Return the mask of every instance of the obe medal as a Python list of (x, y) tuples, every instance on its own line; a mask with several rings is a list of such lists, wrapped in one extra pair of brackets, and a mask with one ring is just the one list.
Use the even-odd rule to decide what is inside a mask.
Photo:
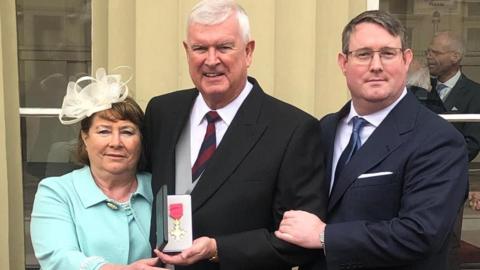
[(169, 215), (173, 220), (173, 227), (171, 231), (170, 230), (170, 235), (176, 240), (182, 239), (186, 233), (181, 227), (181, 224), (180, 219), (182, 218), (183, 214), (183, 204), (179, 203), (174, 203), (176, 204), (171, 204), (169, 207)]

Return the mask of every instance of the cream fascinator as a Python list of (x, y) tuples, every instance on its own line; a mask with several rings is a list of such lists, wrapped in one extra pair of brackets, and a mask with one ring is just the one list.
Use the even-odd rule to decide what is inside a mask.
[[(67, 91), (63, 101), (61, 111), (59, 115), (59, 119), (62, 124), (67, 125), (76, 123), (97, 112), (111, 108), (113, 103), (123, 102), (128, 95), (128, 90), (127, 83), (131, 80), (131, 76), (126, 82), (121, 82), (121, 75), (117, 74), (113, 74), (107, 75), (104, 68), (99, 68), (96, 72), (96, 77), (86, 76), (80, 78), (75, 82), (68, 82)], [(82, 88), (79, 84), (85, 81), (92, 81)], [(114, 69), (114, 71), (120, 68), (131, 68), (123, 66)]]

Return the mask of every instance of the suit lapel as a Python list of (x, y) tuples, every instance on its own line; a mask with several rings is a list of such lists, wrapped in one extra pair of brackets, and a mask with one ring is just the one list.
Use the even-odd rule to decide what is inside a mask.
[(432, 87), (431, 91), (428, 93), (428, 97), (433, 100), (438, 100), (443, 103), (443, 102), (440, 97), (437, 91), (436, 90), (436, 79), (431, 79), (431, 83)]
[(445, 108), (449, 113), (456, 104), (455, 103), (463, 98), (467, 95), (467, 89), (465, 88), (465, 84), (466, 82), (464, 78), (464, 77), (463, 73), (456, 84), (450, 92), (446, 99), (444, 103)]
[(166, 157), (168, 157), (168, 161), (166, 161), (170, 164), (164, 167), (168, 170), (167, 174), (168, 176), (167, 178), (168, 194), (175, 194), (175, 159), (176, 145), (180, 137), (182, 131), (187, 123), (190, 116), (191, 109), (195, 100), (198, 95), (198, 90), (190, 90), (182, 99), (179, 103), (171, 104), (175, 107), (171, 110), (168, 110), (172, 113), (167, 117), (163, 120), (166, 122), (162, 127), (171, 127), (167, 130), (161, 132), (166, 134), (170, 133), (174, 135), (170, 136), (164, 136), (164, 138), (168, 138), (167, 140), (163, 140), (160, 142), (165, 144), (161, 149), (168, 149), (167, 152), (162, 154)]
[[(325, 147), (323, 148), (328, 150), (327, 157), (333, 157), (334, 152), (335, 140), (336, 133), (339, 122), (343, 118), (349, 113), (350, 107), (350, 102), (348, 102), (340, 111), (336, 113), (330, 118), (321, 121), (327, 121), (321, 125), (321, 139), (326, 141), (322, 142)], [(325, 182), (328, 189), (330, 189), (332, 174), (332, 164), (333, 158), (328, 158), (326, 162)]]
[(256, 123), (261, 112), (262, 104), (265, 95), (261, 88), (253, 78), (248, 79), (254, 85), (252, 90), (239, 109), (223, 138), (196, 186), (192, 192), (192, 211), (196, 211), (200, 207), (215, 193), (234, 171), (239, 165), (243, 159), (251, 150), (266, 129), (267, 125)]
[(338, 179), (335, 180), (335, 184), (330, 196), (328, 210), (330, 212), (340, 200), (348, 188), (357, 180), (358, 176), (368, 171), (373, 167), (379, 164), (404, 142), (402, 135), (412, 130), (414, 126), (419, 104), (414, 99), (416, 98), (409, 92), (392, 110), (376, 129), (344, 168)]

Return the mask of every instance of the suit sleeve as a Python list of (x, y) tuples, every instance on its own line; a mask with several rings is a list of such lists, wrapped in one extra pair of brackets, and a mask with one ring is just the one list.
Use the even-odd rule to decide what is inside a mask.
[(404, 168), (398, 168), (404, 179), (398, 216), (389, 220), (375, 221), (362, 220), (331, 224), (327, 224), (325, 235), (326, 258), (329, 269), (340, 269), (342, 264), (353, 262), (358, 265), (368, 268), (373, 268), (399, 265), (422, 259), (428, 254), (435, 253), (447, 243), (449, 234), (453, 226), (458, 211), (465, 200), (468, 182), (468, 165), (465, 147), (460, 135), (449, 129), (440, 129), (435, 131), (435, 137), (431, 136), (420, 142), (410, 141), (415, 149), (406, 162)]
[(221, 269), (282, 269), (296, 265), (302, 264), (318, 256), (318, 251), (304, 249), (287, 243), (276, 238), (272, 232), (278, 228), (284, 211), (292, 209), (299, 209), (315, 213), (323, 219), (325, 214), (327, 194), (323, 189), (323, 154), (320, 146), (318, 122), (312, 118), (308, 118), (299, 122), (296, 128), (291, 135), (289, 142), (285, 149), (283, 158), (278, 170), (276, 182), (276, 192), (274, 197), (272, 213), (274, 221), (274, 227), (268, 229), (261, 229), (243, 232), (226, 236), (216, 237)]
[[(152, 122), (154, 117), (153, 112), (154, 108), (153, 99), (148, 103), (145, 113), (144, 122), (142, 133), (143, 152), (145, 156), (145, 170), (152, 173), (152, 151), (151, 149), (155, 147), (152, 140), (153, 126)], [(149, 241), (152, 249), (152, 256), (154, 256), (153, 249), (156, 248), (156, 244), (157, 240), (156, 235), (157, 224), (156, 209), (156, 200), (155, 196), (158, 189), (156, 182), (153, 178), (151, 182), (152, 192), (154, 197), (154, 201), (152, 205), (152, 210), (151, 214), (150, 227)]]
[[(463, 128), (460, 128), (460, 132), (464, 135), (465, 141), (467, 145), (469, 161), (472, 161), (477, 155), (480, 149), (480, 123), (472, 122), (467, 122), (463, 124)], [(480, 113), (480, 88), (473, 88), (472, 90), (478, 90), (476, 95), (469, 101), (469, 105), (467, 111), (464, 113), (471, 114), (476, 114)]]

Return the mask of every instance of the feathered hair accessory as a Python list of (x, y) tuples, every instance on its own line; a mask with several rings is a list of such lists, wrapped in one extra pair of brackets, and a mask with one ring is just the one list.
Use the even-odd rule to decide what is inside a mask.
[[(79, 122), (97, 112), (111, 108), (113, 103), (123, 102), (128, 95), (128, 90), (127, 83), (131, 80), (131, 76), (127, 81), (122, 82), (120, 74), (106, 74), (105, 68), (98, 68), (96, 72), (96, 77), (86, 76), (80, 78), (75, 82), (68, 82), (67, 91), (63, 101), (61, 111), (59, 115), (60, 122), (65, 125), (73, 124)], [(92, 82), (83, 87), (78, 84), (85, 81), (90, 81)], [(113, 71), (123, 68), (127, 68), (131, 71), (130, 67), (122, 66), (114, 69)]]

